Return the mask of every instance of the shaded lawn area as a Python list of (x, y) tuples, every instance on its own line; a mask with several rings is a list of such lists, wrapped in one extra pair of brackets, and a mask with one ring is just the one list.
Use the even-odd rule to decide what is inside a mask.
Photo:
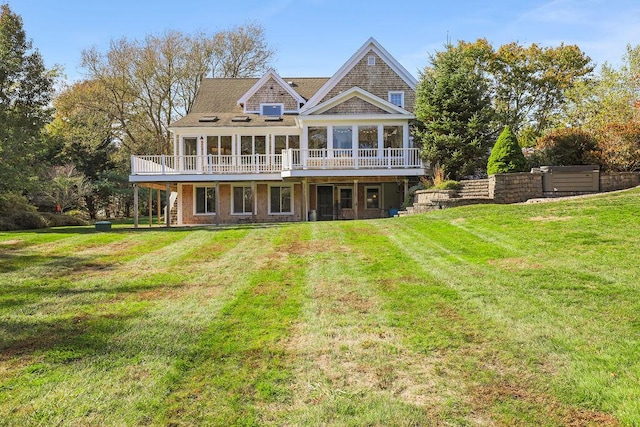
[(0, 425), (529, 425), (640, 425), (640, 305), (639, 278), (640, 192), (636, 190), (599, 197), (537, 205), (473, 206), (398, 219), (215, 228), (134, 230), (116, 227), (111, 233), (96, 233), (90, 228), (70, 228), (31, 232), (0, 233)]

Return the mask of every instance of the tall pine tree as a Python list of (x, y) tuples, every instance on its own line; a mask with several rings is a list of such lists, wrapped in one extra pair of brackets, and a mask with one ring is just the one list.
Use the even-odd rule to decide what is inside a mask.
[(460, 43), (456, 46), (448, 45), (446, 51), (437, 53), (431, 60), (431, 66), (426, 68), (417, 89), (416, 116), (424, 125), (424, 130), (420, 131), (418, 136), (422, 142), (423, 157), (433, 165), (438, 164), (446, 176), (452, 179), (459, 179), (466, 175), (471, 175), (480, 169), (484, 169), (493, 138), (491, 124), (494, 112), (491, 103), (488, 82), (484, 75), (483, 62), (492, 49), (481, 40), (474, 44)]
[(45, 69), (42, 58), (38, 51), (33, 49), (31, 41), (26, 37), (21, 18), (10, 10), (9, 5), (0, 5), (0, 165), (0, 193), (25, 191), (32, 187), (46, 147), (42, 132), (44, 126), (51, 118), (50, 102), (53, 90), (54, 72)]

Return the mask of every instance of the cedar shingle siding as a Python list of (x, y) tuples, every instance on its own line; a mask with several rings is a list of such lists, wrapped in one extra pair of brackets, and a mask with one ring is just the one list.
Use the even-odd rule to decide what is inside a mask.
[(245, 107), (247, 111), (260, 111), (260, 103), (284, 103), (284, 109), (288, 111), (297, 111), (299, 107), (296, 99), (292, 96), (274, 79), (270, 78), (261, 88), (257, 90), (255, 94), (248, 99)]
[[(321, 101), (324, 102), (340, 93), (350, 89), (355, 86), (359, 87), (385, 100), (388, 100), (388, 91), (404, 91), (405, 103), (404, 109), (413, 113), (415, 98), (414, 92), (402, 78), (378, 56), (374, 52), (370, 51), (341, 79)], [(367, 65), (368, 57), (373, 55), (376, 58), (375, 65)]]
[(335, 114), (388, 114), (388, 112), (357, 97), (353, 97), (342, 103), (330, 109), (323, 113), (328, 115)]

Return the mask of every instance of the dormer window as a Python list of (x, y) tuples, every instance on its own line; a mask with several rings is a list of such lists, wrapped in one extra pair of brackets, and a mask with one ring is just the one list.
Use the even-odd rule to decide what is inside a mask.
[(402, 91), (391, 91), (389, 92), (388, 93), (388, 101), (392, 104), (397, 106), (401, 108), (404, 108), (404, 92)]
[(277, 104), (260, 104), (260, 114), (263, 116), (275, 117), (279, 117), (283, 115), (284, 109), (284, 104), (279, 103)]

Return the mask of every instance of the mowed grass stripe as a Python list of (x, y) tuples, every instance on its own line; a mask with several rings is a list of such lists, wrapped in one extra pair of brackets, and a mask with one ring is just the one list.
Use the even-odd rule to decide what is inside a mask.
[(309, 224), (313, 231), (312, 240), (301, 250), (309, 260), (306, 278), (305, 301), (302, 315), (289, 344), (292, 352), (297, 355), (295, 367), (294, 398), (292, 403), (277, 410), (273, 425), (427, 425), (429, 418), (423, 400), (440, 400), (431, 393), (430, 378), (433, 366), (431, 361), (412, 351), (405, 346), (384, 309), (375, 285), (376, 277), (367, 271), (369, 261), (352, 242), (350, 236), (365, 227), (358, 221), (329, 224)]
[[(614, 421), (600, 412), (611, 410), (584, 399), (575, 399), (576, 391), (563, 386), (561, 392), (557, 389), (559, 385), (574, 384), (567, 355), (592, 346), (588, 339), (592, 332), (600, 339), (608, 340), (611, 330), (618, 329), (616, 325), (606, 322), (602, 325), (589, 320), (579, 305), (565, 303), (566, 299), (550, 294), (539, 286), (545, 282), (580, 281), (580, 269), (559, 277), (554, 267), (547, 267), (555, 262), (553, 253), (532, 259), (525, 251), (514, 252), (512, 248), (503, 252), (486, 250), (484, 239), (479, 235), (480, 242), (461, 241), (455, 233), (440, 257), (432, 251), (446, 241), (441, 230), (447, 230), (447, 216), (442, 214), (440, 220), (434, 224), (430, 217), (413, 219), (408, 229), (400, 223), (400, 229), (389, 228), (389, 239), (418, 263), (424, 255), (425, 261), (420, 264), (428, 275), (434, 275), (442, 285), (453, 289), (460, 298), (454, 309), (466, 312), (465, 317), (471, 318), (471, 325), (482, 325), (480, 346), (473, 346), (470, 355), (456, 362), (460, 367), (469, 366), (478, 374), (470, 376), (483, 384), (479, 389), (483, 394), (492, 389), (497, 401), (487, 402), (476, 398), (475, 406), (489, 412), (488, 416), (510, 424), (514, 422), (513, 414), (526, 414), (530, 424), (552, 421), (561, 425), (573, 418), (597, 419), (606, 424)], [(507, 230), (503, 239), (508, 243), (536, 233), (525, 228), (511, 233)], [(517, 260), (517, 264), (502, 264), (508, 268), (491, 268), (491, 261)], [(518, 390), (524, 396), (500, 402), (510, 390)], [(488, 356), (493, 363), (480, 368), (472, 361)], [(500, 222), (487, 217), (480, 227), (499, 226)], [(620, 347), (609, 356), (618, 352), (624, 358), (628, 351)], [(575, 287), (577, 297), (589, 297), (580, 295), (580, 287)], [(549, 376), (559, 379), (555, 384), (549, 382)], [(472, 331), (473, 327), (465, 325), (463, 331)], [(438, 239), (435, 245), (430, 243), (429, 239)], [(497, 258), (486, 257), (487, 252)], [(462, 244), (474, 249), (461, 248)], [(467, 375), (461, 370), (458, 375)]]
[[(0, 386), (0, 391), (6, 391), (12, 406), (6, 405), (3, 409), (11, 408), (11, 413), (23, 413), (24, 417), (13, 417), (18, 425), (25, 425), (37, 420), (47, 423), (70, 422), (75, 419), (97, 424), (137, 423), (149, 418), (149, 414), (161, 406), (172, 383), (166, 376), (185, 358), (189, 358), (202, 333), (207, 329), (213, 315), (248, 282), (242, 278), (248, 276), (263, 253), (261, 246), (255, 246), (255, 232), (244, 231), (222, 235), (211, 232), (210, 237), (224, 240), (229, 250), (220, 255), (214, 269), (229, 272), (216, 283), (189, 284), (182, 286), (156, 284), (152, 290), (133, 287), (127, 291), (120, 290), (117, 298), (96, 306), (91, 304), (67, 306), (65, 311), (50, 315), (40, 322), (44, 325), (50, 325), (49, 338), (41, 340), (39, 334), (23, 339), (24, 345), (8, 344), (27, 362), (31, 359), (31, 365), (16, 364)], [(25, 330), (38, 333), (43, 327), (25, 322), (24, 316), (21, 321)], [(174, 271), (177, 277), (191, 272), (186, 268)], [(50, 390), (42, 396), (32, 392), (38, 390)], [(33, 388), (34, 380), (40, 387)], [(208, 250), (206, 243), (201, 250)], [(23, 358), (30, 353), (32, 358)]]
[[(179, 364), (174, 372), (179, 374), (172, 380), (171, 393), (166, 402), (167, 410), (154, 421), (161, 424), (182, 425), (263, 425), (268, 421), (269, 406), (289, 403), (292, 397), (289, 385), (291, 374), (291, 358), (283, 344), (300, 314), (306, 260), (298, 255), (292, 248), (300, 238), (304, 238), (308, 228), (299, 226), (287, 226), (271, 230), (260, 230), (255, 233), (253, 245), (260, 252), (246, 253), (237, 259), (237, 266), (243, 270), (245, 283), (232, 299), (227, 300), (217, 317), (212, 319), (207, 329), (188, 359)], [(233, 280), (243, 280), (242, 274)]]

